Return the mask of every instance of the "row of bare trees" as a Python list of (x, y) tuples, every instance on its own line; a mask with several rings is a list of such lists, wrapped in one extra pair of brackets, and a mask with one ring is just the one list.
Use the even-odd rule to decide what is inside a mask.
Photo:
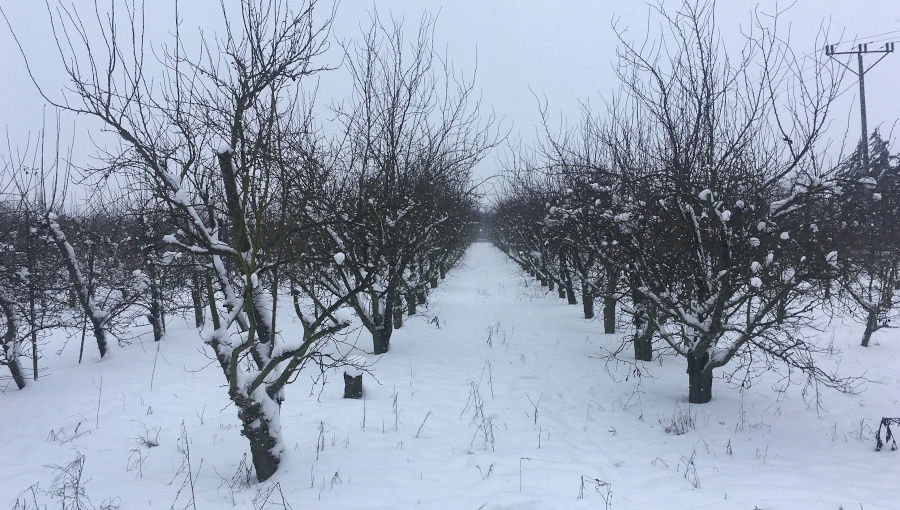
[(896, 291), (900, 290), (900, 155), (891, 154), (888, 144), (876, 129), (869, 138), (870, 162), (866, 169), (860, 145), (838, 168), (837, 173), (843, 200), (830, 206), (838, 211), (842, 256), (839, 261), (840, 271), (835, 283), (840, 292), (835, 295), (838, 309), (849, 314), (865, 325), (860, 345), (868, 347), (873, 333), (885, 328), (896, 327), (900, 314), (900, 309), (897, 305)]
[[(43, 263), (55, 265), (39, 272), (26, 268), (35, 246), (15, 248), (16, 260), (1, 264), (0, 301), (5, 320), (3, 359), (21, 388), (25, 383), (19, 355), (32, 331), (29, 291), (32, 274), (52, 275), (56, 286), (41, 289), (43, 297), (73, 296), (104, 357), (119, 317), (139, 309), (159, 341), (163, 337), (166, 319), (180, 308), (190, 310), (208, 348), (217, 359), (249, 444), (258, 480), (266, 480), (276, 471), (284, 451), (279, 419), (285, 388), (306, 365), (322, 370), (348, 363), (348, 350), (330, 342), (351, 321), (341, 309), (351, 309), (372, 336), (374, 354), (388, 352), (392, 330), (427, 300), (427, 293), (461, 257), (474, 232), (477, 200), (469, 171), (497, 141), (492, 119), (482, 119), (471, 81), (438, 57), (433, 47), (433, 20), (425, 17), (414, 40), (407, 40), (402, 23), (385, 24), (373, 13), (371, 28), (357, 42), (344, 45), (345, 67), (353, 84), (352, 96), (331, 106), (333, 126), (314, 116), (314, 76), (336, 66), (320, 62), (328, 46), (333, 11), (321, 16), (313, 0), (294, 6), (286, 0), (243, 0), (236, 11), (223, 5), (224, 28), (215, 39), (201, 35), (198, 47), (188, 47), (177, 25), (170, 44), (155, 46), (145, 41), (142, 11), (131, 2), (88, 13), (60, 4), (50, 15), (69, 83), (60, 96), (35, 82), (45, 99), (59, 110), (92, 117), (115, 139), (98, 152), (100, 164), (78, 169), (91, 183), (115, 179), (113, 206), (100, 212), (62, 211), (62, 192), (36, 204), (26, 201), (38, 188), (16, 177), (22, 167), (14, 160), (4, 166), (5, 179), (16, 184), (5, 191), (2, 211), (20, 231), (31, 220), (38, 236), (4, 237), (56, 248)], [(103, 225), (100, 242), (75, 234), (86, 220)], [(284, 299), (295, 314), (295, 321), (275, 321)], [(55, 320), (67, 314), (47, 306), (40, 311)], [(99, 275), (122, 274), (122, 281), (93, 281)], [(51, 177), (56, 169), (43, 167), (37, 173)], [(118, 273), (97, 265), (120, 264)]]
[(31, 149), (14, 157), (2, 157), (2, 175), (5, 186), (2, 203), (3, 247), (0, 251), (0, 282), (6, 326), (4, 333), (4, 350), (0, 363), (9, 365), (17, 388), (24, 388), (26, 382), (18, 359), (24, 354), (31, 358), (29, 374), (35, 381), (43, 369), (39, 364), (43, 339), (58, 328), (80, 337), (79, 362), (83, 359), (86, 337), (93, 337), (102, 358), (108, 353), (111, 338), (127, 343), (134, 339), (129, 327), (148, 316), (157, 340), (163, 335), (165, 309), (174, 310), (182, 305), (172, 298), (163, 304), (163, 292), (174, 296), (172, 283), (179, 268), (174, 264), (152, 264), (152, 260), (160, 255), (153, 245), (147, 210), (130, 209), (125, 198), (112, 206), (97, 196), (89, 209), (76, 211), (63, 207), (67, 174), (61, 170), (58, 154), (43, 154), (46, 133), (42, 132)]
[(764, 371), (777, 371), (789, 382), (798, 371), (812, 390), (822, 385), (847, 390), (853, 382), (818, 366), (817, 355), (832, 349), (808, 334), (817, 310), (831, 304), (831, 287), (836, 285), (867, 312), (867, 337), (885, 321), (893, 294), (900, 248), (896, 240), (896, 165), (883, 147), (880, 170), (863, 171), (851, 162), (845, 168), (827, 163), (825, 131), (841, 77), (826, 61), (812, 64), (795, 57), (773, 21), (757, 21), (739, 52), (724, 48), (715, 25), (714, 3), (687, 1), (675, 12), (658, 6), (655, 15), (664, 29), (657, 40), (637, 45), (620, 33), (618, 76), (623, 87), (601, 116), (585, 105), (581, 124), (557, 134), (549, 131), (536, 148), (510, 157), (504, 195), (497, 201), (492, 220), (495, 243), (529, 272), (551, 285), (560, 285), (560, 297), (581, 295), (586, 319), (593, 316), (595, 297), (602, 297), (605, 331), (614, 332), (618, 306), (634, 325), (630, 339), (636, 360), (649, 360), (660, 348), (686, 359), (689, 403), (706, 403), (712, 398), (713, 370), (722, 370), (726, 379), (747, 386)]

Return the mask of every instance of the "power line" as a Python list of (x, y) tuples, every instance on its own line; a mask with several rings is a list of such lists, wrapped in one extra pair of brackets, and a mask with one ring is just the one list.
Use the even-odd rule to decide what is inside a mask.
[[(847, 41), (841, 40), (831, 46), (833, 46), (847, 42), (857, 43), (860, 41), (866, 41), (866, 43), (870, 44), (898, 38), (899, 37), (884, 37), (886, 36), (890, 36), (893, 34), (900, 34), (900, 29), (866, 36), (855, 36)], [(875, 39), (880, 38), (882, 39)]]
[[(893, 42), (889, 42), (884, 45), (882, 49), (870, 50), (867, 44), (858, 44), (855, 50), (840, 52), (836, 51), (836, 45), (827, 45), (825, 49), (826, 55), (836, 60), (851, 72), (857, 75), (859, 79), (860, 95), (861, 137), (860, 143), (863, 155), (864, 175), (868, 175), (869, 170), (868, 134), (865, 95), (865, 74), (886, 57), (886, 56), (894, 51), (895, 46)], [(836, 58), (835, 55), (857, 55), (858, 69), (853, 69)], [(881, 55), (875, 62), (868, 67), (865, 67), (863, 55), (870, 54)]]

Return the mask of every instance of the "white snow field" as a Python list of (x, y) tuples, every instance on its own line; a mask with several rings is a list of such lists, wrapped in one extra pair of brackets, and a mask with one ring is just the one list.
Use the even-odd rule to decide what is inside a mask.
[[(8, 385), (0, 398), (0, 508), (74, 508), (76, 490), (91, 499), (81, 508), (166, 509), (289, 508), (302, 509), (613, 509), (868, 510), (900, 508), (900, 451), (875, 451), (874, 432), (882, 416), (900, 416), (900, 342), (895, 331), (878, 332), (871, 348), (858, 347), (860, 326), (832, 320), (811, 333), (843, 352), (822, 362), (846, 375), (864, 375), (867, 381), (856, 396), (823, 389), (821, 410), (795, 384), (780, 392), (785, 382), (769, 374), (744, 391), (717, 377), (710, 404), (687, 406), (685, 360), (669, 356), (634, 368), (628, 349), (619, 355), (626, 363), (608, 363), (599, 357), (619, 344), (619, 335), (603, 335), (601, 321), (583, 321), (580, 306), (572, 306), (529, 280), (492, 245), (474, 243), (463, 263), (430, 295), (428, 309), (395, 333), (390, 352), (379, 358), (367, 356), (372, 372), (364, 375), (364, 399), (344, 400), (341, 374), (332, 372), (325, 387), (311, 383), (312, 369), (290, 386), (282, 411), (283, 436), (289, 448), (278, 473), (266, 483), (246, 485), (249, 444), (240, 434), (235, 409), (229, 405), (221, 374), (196, 332), (177, 319), (159, 345), (147, 340), (117, 349), (103, 362), (89, 342), (85, 362), (77, 366), (78, 337), (62, 349), (62, 338), (43, 348), (48, 373), (21, 392)], [(371, 339), (356, 332), (352, 336), (363, 349), (371, 348)], [(287, 309), (282, 314), (282, 335), (291, 335)], [(84, 459), (79, 484), (75, 484), (76, 458)], [(673, 424), (684, 434), (666, 433)]]

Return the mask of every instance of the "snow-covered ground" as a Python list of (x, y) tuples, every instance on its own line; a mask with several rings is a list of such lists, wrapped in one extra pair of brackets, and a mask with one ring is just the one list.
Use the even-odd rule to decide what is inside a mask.
[[(880, 332), (869, 349), (858, 347), (860, 327), (834, 320), (816, 335), (844, 351), (826, 364), (839, 365), (843, 375), (864, 374), (868, 381), (857, 396), (824, 390), (822, 410), (808, 404), (798, 385), (776, 393), (777, 379), (765, 380), (742, 392), (717, 378), (711, 404), (688, 406), (684, 360), (666, 357), (638, 368), (597, 358), (620, 342), (618, 336), (602, 334), (602, 323), (580, 319), (581, 306), (570, 306), (527, 279), (490, 244), (474, 244), (463, 264), (431, 295), (428, 309), (394, 334), (391, 351), (379, 359), (368, 355), (372, 373), (364, 375), (365, 395), (363, 400), (344, 400), (340, 374), (332, 374), (324, 388), (303, 376), (289, 388), (281, 416), (288, 453), (277, 475), (266, 483), (247, 486), (248, 443), (240, 434), (235, 409), (229, 405), (221, 374), (193, 330), (182, 324), (171, 324), (168, 337), (158, 345), (148, 340), (119, 349), (100, 363), (94, 349), (85, 364), (77, 366), (77, 340), (71, 340), (58, 357), (59, 343), (44, 348), (49, 374), (19, 393), (10, 387), (0, 397), (0, 508), (62, 508), (61, 499), (50, 497), (54, 489), (72, 489), (73, 460), (84, 456), (80, 485), (95, 508), (109, 502), (123, 509), (317, 508), (626, 509), (900, 509), (900, 452), (874, 451), (874, 432), (882, 416), (900, 416), (899, 340), (895, 331)], [(665, 427), (689, 423), (682, 435), (665, 432)], [(358, 345), (371, 349), (371, 340), (361, 335)], [(292, 333), (284, 321), (282, 335)]]

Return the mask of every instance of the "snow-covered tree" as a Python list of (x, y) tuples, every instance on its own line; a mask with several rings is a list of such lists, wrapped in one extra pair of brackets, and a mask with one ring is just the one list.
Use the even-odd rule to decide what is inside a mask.
[[(117, 174), (148, 190), (166, 214), (171, 229), (160, 240), (168, 251), (185, 253), (203, 265), (211, 330), (203, 335), (225, 375), (229, 397), (236, 406), (258, 479), (267, 480), (278, 468), (284, 449), (279, 420), (284, 388), (308, 362), (325, 362), (321, 344), (348, 323), (334, 314), (344, 303), (339, 299), (302, 318), (303, 334), (297, 337), (279, 335), (273, 309), (282, 288), (281, 269), (306, 256), (308, 246), (289, 239), (298, 234), (297, 224), (309, 225), (308, 210), (291, 208), (290, 194), (306, 192), (291, 179), (302, 170), (320, 171), (316, 131), (303, 87), (306, 78), (321, 70), (313, 61), (324, 51), (331, 18), (314, 16), (315, 1), (290, 6), (286, 0), (244, 0), (237, 6), (222, 6), (225, 27), (214, 40), (200, 34), (200, 47), (188, 49), (177, 25), (170, 44), (152, 49), (156, 63), (148, 64), (141, 10), (131, 3), (121, 13), (112, 2), (109, 13), (97, 12), (84, 17), (72, 7), (61, 5), (52, 20), (70, 85), (60, 98), (51, 96), (46, 88), (41, 89), (46, 99), (62, 109), (96, 118), (121, 141), (121, 150), (102, 149), (108, 167), (95, 169), (101, 175)], [(97, 19), (97, 26), (86, 26), (85, 19)], [(282, 249), (290, 243), (296, 250)], [(63, 236), (55, 237), (63, 247)]]
[(841, 291), (838, 297), (849, 305), (844, 308), (858, 317), (865, 325), (861, 345), (868, 346), (873, 333), (889, 326), (900, 317), (895, 295), (900, 278), (900, 167), (897, 156), (890, 153), (888, 144), (876, 129), (869, 139), (870, 168), (863, 169), (862, 147), (858, 147), (840, 166), (838, 172), (842, 192), (831, 206), (840, 210), (839, 219), (834, 234), (842, 243), (838, 281)]
[(542, 280), (546, 285), (547, 275), (546, 260), (550, 257), (547, 228), (542, 224), (553, 196), (548, 176), (537, 168), (536, 163), (524, 154), (516, 154), (511, 162), (506, 162), (507, 174), (502, 184), (502, 193), (492, 208), (492, 227), (491, 238), (495, 245), (522, 268), (529, 276)]
[[(47, 230), (52, 243), (58, 251), (60, 259), (68, 274), (70, 288), (85, 322), (92, 332), (101, 357), (108, 356), (112, 330), (122, 325), (121, 318), (147, 289), (147, 281), (143, 274), (125, 270), (118, 252), (118, 242), (106, 234), (117, 235), (122, 233), (117, 229), (104, 228), (99, 231), (87, 228), (81, 223), (90, 218), (75, 218), (58, 215), (51, 210), (46, 210), (41, 226)], [(79, 361), (84, 353), (82, 343)], [(97, 221), (96, 214), (92, 219)]]
[[(26, 368), (30, 368), (31, 377), (36, 380), (40, 373), (41, 344), (51, 330), (73, 326), (67, 301), (69, 284), (58, 253), (55, 249), (46, 230), (40, 228), (44, 213), (55, 197), (60, 175), (56, 172), (59, 159), (40, 152), (51, 142), (45, 139), (46, 131), (42, 131), (33, 145), (21, 149), (21, 153), (3, 155), (0, 159), (0, 240), (0, 284), (3, 288), (7, 329), (4, 333), (10, 356), (31, 355), (30, 367), (25, 367), (22, 361), (17, 362), (23, 378), (20, 382), (24, 384)], [(18, 344), (13, 350), (11, 342)]]
[(803, 372), (811, 385), (843, 386), (846, 381), (817, 367), (815, 354), (828, 349), (801, 334), (817, 305), (819, 284), (837, 275), (842, 255), (831, 228), (837, 218), (829, 204), (839, 191), (839, 180), (825, 171), (821, 142), (829, 108), (838, 91), (839, 77), (821, 62), (808, 69), (789, 50), (778, 30), (777, 18), (764, 24), (757, 17), (741, 52), (729, 52), (722, 44), (715, 25), (714, 3), (685, 1), (676, 12), (657, 5), (655, 11), (664, 31), (653, 44), (632, 44), (621, 30), (618, 72), (623, 91), (608, 102), (608, 119), (596, 119), (586, 106), (583, 125), (541, 142), (537, 164), (521, 157), (505, 196), (495, 208), (495, 234), (501, 248), (531, 272), (544, 273), (565, 252), (581, 275), (582, 287), (605, 296), (607, 326), (614, 326), (616, 298), (624, 300), (634, 321), (633, 341), (636, 359), (651, 359), (654, 335), (687, 361), (690, 403), (706, 403), (712, 398), (713, 370), (723, 369), (728, 379), (750, 384), (760, 368)]
[(419, 302), (429, 282), (452, 262), (450, 254), (459, 255), (458, 247), (468, 245), (471, 226), (463, 223), (475, 208), (474, 192), (469, 183), (471, 169), (496, 142), (490, 119), (482, 121), (472, 82), (457, 76), (448, 62), (442, 62), (433, 47), (434, 20), (424, 17), (413, 41), (408, 40), (401, 22), (385, 25), (375, 12), (371, 25), (358, 43), (345, 46), (346, 62), (354, 88), (350, 101), (333, 106), (343, 129), (333, 148), (344, 173), (334, 188), (340, 190), (342, 219), (331, 233), (333, 250), (346, 254), (337, 286), (352, 284), (365, 286), (365, 291), (352, 296), (350, 304), (372, 337), (375, 354), (388, 352), (395, 319), (401, 313), (403, 300)]
[(803, 336), (800, 329), (813, 307), (812, 284), (834, 272), (837, 254), (816, 223), (829, 221), (811, 214), (833, 187), (822, 180), (820, 144), (830, 103), (837, 96), (839, 80), (823, 63), (817, 63), (810, 74), (802, 61), (793, 57), (777, 29), (777, 21), (764, 25), (757, 20), (742, 51), (730, 54), (722, 45), (715, 24), (714, 3), (685, 1), (677, 12), (656, 8), (665, 31), (653, 45), (635, 45), (620, 31), (619, 73), (625, 92), (613, 102), (607, 137), (624, 199), (616, 217), (621, 224), (617, 239), (634, 293), (657, 309), (653, 321), (660, 337), (687, 362), (690, 403), (706, 403), (712, 398), (713, 370), (729, 366), (739, 380), (751, 383), (753, 359), (767, 360), (772, 369), (802, 370), (813, 384), (841, 385), (842, 381), (816, 367), (814, 354), (822, 348)]
[[(557, 195), (548, 211), (548, 215), (544, 222), (550, 232), (556, 232), (561, 246), (578, 274), (583, 297), (585, 318), (593, 318), (593, 302), (596, 297), (602, 298), (604, 330), (607, 334), (615, 333), (616, 324), (616, 310), (622, 287), (621, 276), (625, 273), (614, 257), (617, 247), (611, 235), (616, 226), (612, 212), (618, 204), (617, 185), (619, 177), (612, 167), (608, 148), (601, 131), (603, 125), (586, 104), (583, 108), (582, 121), (573, 129), (555, 136), (550, 133), (547, 113), (543, 111), (545, 137), (540, 150), (547, 169), (559, 182)], [(641, 349), (639, 357), (646, 358)]]
[(0, 204), (0, 237), (3, 241), (0, 245), (0, 325), (0, 366), (6, 366), (14, 382), (19, 389), (25, 388), (26, 382), (26, 377), (23, 372), (20, 359), (25, 338), (22, 333), (22, 322), (19, 312), (21, 306), (11, 293), (11, 280), (21, 277), (12, 265), (13, 259), (9, 256), (14, 249), (11, 243), (15, 223), (14, 216), (18, 211), (11, 210), (10, 204), (3, 200)]

